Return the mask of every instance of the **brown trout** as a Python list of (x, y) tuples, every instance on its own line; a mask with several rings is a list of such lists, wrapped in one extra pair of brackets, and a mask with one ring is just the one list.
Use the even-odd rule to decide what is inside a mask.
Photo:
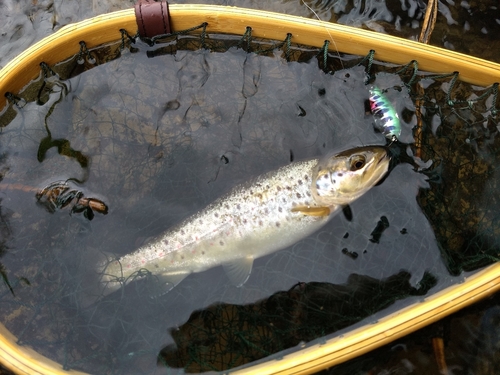
[(131, 281), (137, 279), (138, 272), (146, 270), (157, 277), (166, 292), (171, 289), (189, 274), (222, 265), (233, 284), (240, 286), (248, 279), (255, 259), (287, 247), (317, 231), (344, 205), (351, 203), (376, 184), (387, 173), (390, 159), (384, 147), (357, 147), (325, 158), (296, 162), (259, 176), (243, 184), (237, 186), (202, 210), (161, 234), (132, 253), (100, 263), (98, 268), (101, 276), (99, 292), (101, 296), (109, 294)]

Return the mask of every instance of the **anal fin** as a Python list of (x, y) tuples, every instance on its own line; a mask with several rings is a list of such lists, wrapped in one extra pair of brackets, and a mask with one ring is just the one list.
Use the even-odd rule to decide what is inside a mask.
[(321, 206), (317, 207), (305, 206), (298, 206), (291, 209), (292, 212), (297, 212), (310, 216), (329, 216), (331, 212), (330, 208), (329, 207)]
[(191, 273), (178, 273), (176, 274), (165, 274), (151, 275), (150, 278), (150, 290), (149, 288), (150, 296), (153, 298), (159, 297), (169, 292), (176, 286), (185, 278)]
[(250, 275), (252, 268), (254, 259), (251, 257), (246, 257), (223, 265), (225, 271), (232, 284), (240, 288), (248, 279)]

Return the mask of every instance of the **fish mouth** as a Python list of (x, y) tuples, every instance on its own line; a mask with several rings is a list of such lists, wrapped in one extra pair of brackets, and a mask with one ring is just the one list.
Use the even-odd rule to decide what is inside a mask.
[(379, 177), (377, 183), (376, 181), (375, 186), (382, 184), (389, 174), (388, 172), (393, 168), (392, 161), (393, 160), (392, 155), (389, 149), (385, 149), (385, 150), (384, 154), (380, 155), (380, 156), (376, 164), (376, 169), (383, 172)]
[(387, 161), (388, 160), (390, 161), (392, 159), (392, 155), (390, 153), (388, 149), (385, 149), (383, 154), (379, 156), (378, 161), (376, 163), (377, 166), (383, 162)]
[(391, 161), (392, 157), (391, 153), (389, 149), (385, 147), (381, 147), (379, 148), (375, 148), (373, 151), (373, 165), (376, 167), (380, 167), (381, 164)]

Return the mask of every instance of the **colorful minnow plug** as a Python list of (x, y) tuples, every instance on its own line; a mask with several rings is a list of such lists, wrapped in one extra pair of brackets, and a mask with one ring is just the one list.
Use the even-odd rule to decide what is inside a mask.
[(372, 86), (369, 91), (371, 95), (369, 99), (371, 112), (374, 118), (375, 127), (383, 133), (386, 137), (392, 141), (398, 139), (401, 133), (401, 126), (398, 114), (397, 113), (390, 102), (385, 96), (379, 88)]

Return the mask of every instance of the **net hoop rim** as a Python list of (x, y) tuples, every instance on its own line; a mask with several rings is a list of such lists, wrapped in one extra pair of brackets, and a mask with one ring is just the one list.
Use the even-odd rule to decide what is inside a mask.
[[(182, 4), (171, 4), (170, 9), (172, 30), (183, 30), (208, 21), (207, 33), (230, 33), (242, 34), (247, 26), (251, 26), (253, 37), (283, 40), (287, 33), (292, 33), (292, 42), (321, 48), (325, 40), (331, 41), (329, 50), (364, 56), (375, 46), (374, 59), (399, 64), (405, 64), (412, 60), (418, 60), (420, 70), (436, 73), (448, 73), (459, 71), (459, 80), (481, 86), (487, 86), (500, 81), (500, 64), (433, 46), (368, 30), (295, 16), (264, 11), (225, 6)], [(68, 25), (30, 47), (7, 64), (0, 72), (0, 111), (6, 104), (5, 92), (10, 92), (16, 94), (30, 81), (40, 74), (40, 63), (44, 62), (51, 66), (79, 52), (79, 41), (85, 41), (88, 49), (120, 39), (119, 29), (125, 29), (132, 36), (137, 30), (134, 9), (128, 9), (94, 17), (74, 24)]]
[[(412, 60), (418, 60), (420, 69), (437, 73), (458, 71), (460, 80), (476, 85), (487, 86), (500, 81), (500, 64), (421, 43), (367, 30), (294, 16), (264, 11), (222, 6), (183, 4), (171, 4), (170, 11), (173, 30), (182, 30), (208, 21), (206, 32), (211, 33), (230, 33), (242, 34), (247, 26), (251, 26), (253, 37), (283, 40), (287, 33), (292, 33), (292, 42), (317, 47), (323, 46), (325, 40), (333, 39), (336, 43), (330, 43), (330, 49), (350, 54), (365, 55), (376, 45), (375, 59), (403, 65)], [(252, 366), (231, 370), (235, 374), (257, 373), (262, 374), (303, 374), (312, 373), (356, 357), (413, 332), (500, 290), (500, 264), (494, 264), (465, 279), (463, 283), (449, 287), (419, 302), (409, 306), (379, 320), (376, 324), (366, 325), (340, 336), (334, 337), (321, 344), (312, 344), (279, 360), (267, 360)], [(91, 48), (120, 39), (119, 29), (124, 29), (132, 35), (137, 31), (134, 9), (128, 9), (99, 16), (66, 26), (30, 47), (7, 64), (0, 72), (0, 110), (6, 105), (5, 92), (19, 93), (27, 83), (39, 76), (41, 62), (52, 65), (78, 53), (82, 39)], [(65, 371), (62, 366), (27, 347), (18, 345), (14, 335), (0, 323), (0, 362), (16, 374), (86, 374), (75, 370)]]

